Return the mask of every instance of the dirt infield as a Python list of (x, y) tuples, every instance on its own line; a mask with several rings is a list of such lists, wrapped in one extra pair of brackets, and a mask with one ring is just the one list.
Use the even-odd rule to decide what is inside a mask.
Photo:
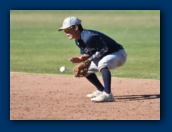
[(138, 79), (134, 79), (112, 78), (112, 92), (116, 99), (116, 102), (97, 103), (91, 102), (89, 98), (86, 97), (86, 94), (90, 93), (96, 89), (84, 78), (76, 78), (72, 76), (49, 75), (37, 74), (30, 74), (18, 73), (10, 72), (10, 120), (160, 120), (160, 80)]

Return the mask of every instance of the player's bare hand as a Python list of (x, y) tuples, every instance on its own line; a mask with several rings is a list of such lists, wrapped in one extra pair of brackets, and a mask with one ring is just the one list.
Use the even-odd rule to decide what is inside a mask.
[(68, 60), (71, 61), (73, 63), (78, 63), (82, 62), (81, 58), (79, 57), (72, 57)]

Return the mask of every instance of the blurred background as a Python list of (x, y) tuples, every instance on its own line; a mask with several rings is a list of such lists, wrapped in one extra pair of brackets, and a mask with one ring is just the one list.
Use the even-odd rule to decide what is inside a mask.
[(72, 70), (75, 65), (69, 62), (69, 58), (73, 56), (80, 56), (80, 52), (78, 48), (75, 44), (74, 40), (68, 40), (64, 32), (58, 32), (58, 28), (62, 26), (63, 20), (67, 17), (72, 16), (76, 16), (82, 20), (82, 24), (85, 29), (90, 29), (99, 31), (111, 37), (124, 46), (125, 49), (128, 54), (128, 58), (125, 65), (114, 70), (112, 70), (112, 76), (116, 77), (129, 78), (139, 78), (156, 79), (160, 79), (160, 10), (11, 10), (10, 13), (10, 71), (13, 72), (38, 73), (45, 74), (62, 74), (58, 69), (62, 66), (67, 66), (67, 72), (63, 74), (68, 75), (72, 75)]

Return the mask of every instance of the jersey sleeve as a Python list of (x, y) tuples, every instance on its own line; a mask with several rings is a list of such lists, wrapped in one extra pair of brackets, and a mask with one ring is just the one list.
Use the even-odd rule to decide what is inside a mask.
[(86, 52), (82, 49), (80, 47), (80, 54), (86, 54)]

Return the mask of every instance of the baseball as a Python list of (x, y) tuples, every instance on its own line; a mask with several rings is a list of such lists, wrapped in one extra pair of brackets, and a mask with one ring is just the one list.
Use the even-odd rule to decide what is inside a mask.
[(66, 67), (64, 66), (63, 65), (60, 69), (60, 72), (64, 73), (66, 71)]

